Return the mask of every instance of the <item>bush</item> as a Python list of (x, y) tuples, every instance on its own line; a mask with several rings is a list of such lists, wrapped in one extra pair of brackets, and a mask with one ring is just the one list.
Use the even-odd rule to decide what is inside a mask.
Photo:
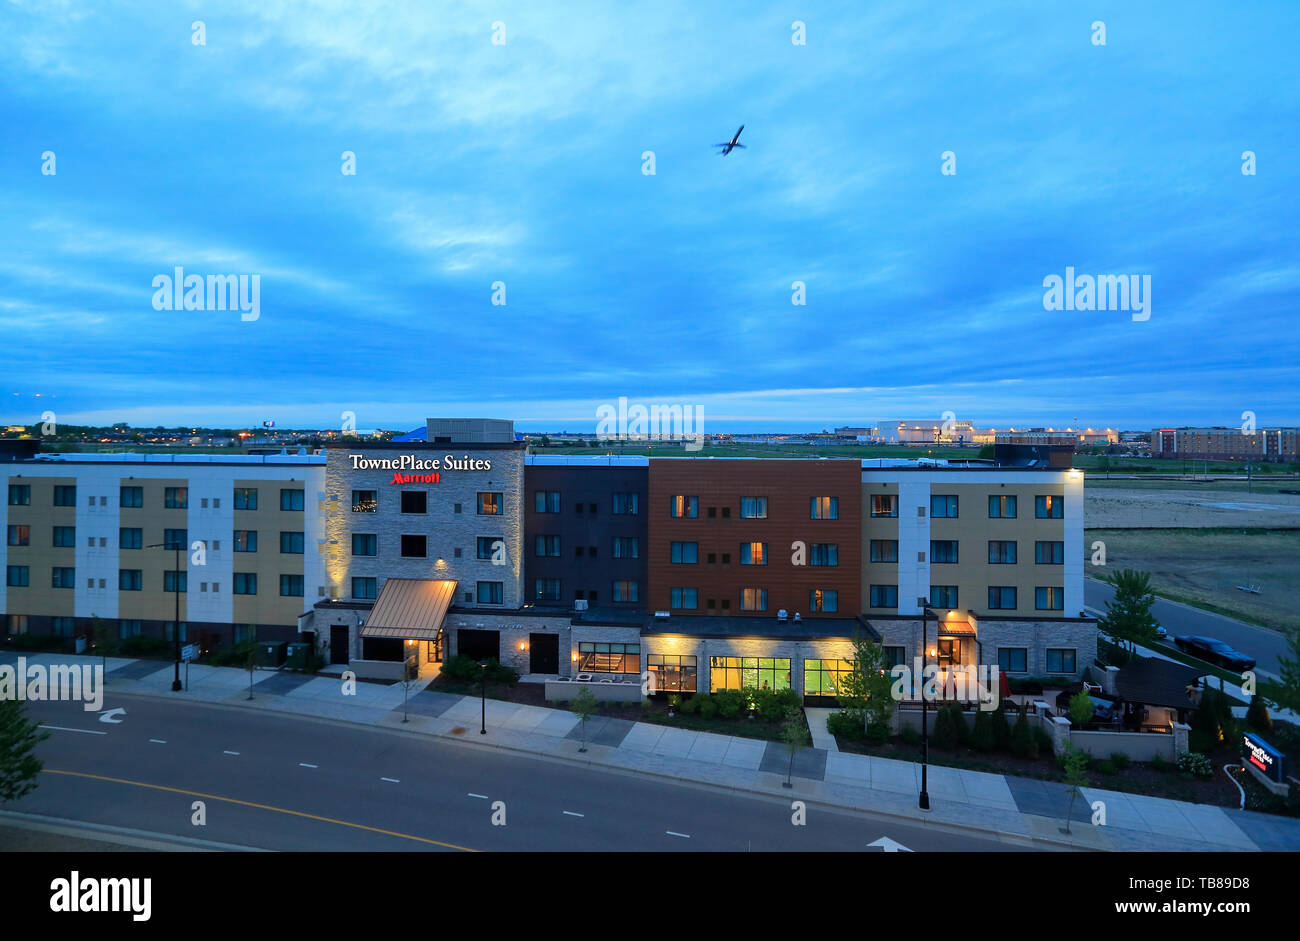
[(1203, 754), (1210, 752), (1217, 745), (1217, 741), (1208, 733), (1199, 729), (1190, 731), (1188, 738), (1188, 743), (1189, 747), (1193, 752)]
[(866, 741), (870, 744), (875, 745), (881, 745), (886, 743), (890, 737), (890, 732), (888, 724), (881, 722), (873, 722), (866, 727), (865, 734)]
[(699, 712), (702, 719), (711, 720), (717, 716), (719, 707), (712, 697), (703, 694), (699, 707)]
[(1191, 752), (1185, 752), (1179, 755), (1177, 768), (1181, 771), (1200, 777), (1210, 777), (1213, 773), (1213, 765), (1208, 755)]
[(1011, 736), (1011, 728), (1007, 715), (1006, 704), (1004, 700), (1000, 700), (997, 708), (992, 715), (995, 747), (999, 749), (1009, 748)]
[(936, 746), (945, 750), (954, 750), (960, 743), (961, 738), (957, 723), (965, 724), (961, 718), (954, 719), (951, 708), (945, 707), (939, 709), (936, 716), (934, 731), (932, 738)]
[(992, 752), (996, 746), (996, 736), (994, 731), (992, 714), (984, 710), (977, 710), (975, 714), (971, 736), (971, 744), (977, 750), (983, 752)]
[(863, 717), (844, 711), (837, 711), (828, 715), (826, 723), (827, 731), (834, 736), (856, 741), (867, 737)]
[(910, 746), (913, 746), (919, 743), (921, 738), (919, 731), (909, 726), (904, 726), (901, 731), (900, 736), (903, 743)]
[(713, 698), (717, 705), (719, 715), (724, 718), (734, 718), (740, 714), (747, 704), (747, 697), (739, 690), (722, 690), (713, 694)]
[(800, 709), (802, 706), (799, 695), (792, 689), (773, 690), (761, 689), (748, 690), (750, 700), (754, 703), (758, 718), (767, 722), (777, 722), (782, 721), (791, 709)]
[(1253, 729), (1260, 732), (1268, 732), (1272, 730), (1272, 720), (1269, 714), (1266, 702), (1256, 693), (1252, 698), (1245, 717), (1246, 723)]
[(490, 682), (506, 685), (516, 685), (519, 679), (519, 673), (512, 668), (504, 666), (495, 659), (488, 660), (487, 677)]
[(444, 661), (441, 667), (441, 674), (460, 682), (474, 682), (480, 680), (482, 673), (482, 669), (474, 659), (463, 655), (457, 655)]
[(677, 708), (684, 715), (697, 715), (701, 704), (700, 696), (696, 695), (681, 701)]
[(121, 653), (127, 657), (140, 657), (155, 656), (165, 652), (171, 647), (170, 643), (162, 638), (143, 635), (135, 635), (123, 639), (121, 643)]
[(949, 710), (957, 734), (958, 742), (965, 745), (971, 744), (972, 730), (971, 725), (966, 722), (964, 710), (958, 702), (953, 702), (944, 707)]
[(244, 667), (247, 662), (248, 654), (255, 648), (255, 641), (248, 640), (240, 643), (227, 650), (220, 651), (212, 655), (208, 660), (209, 664), (216, 666), (231, 666)]
[(1112, 776), (1117, 773), (1117, 768), (1111, 759), (1106, 759), (1094, 763), (1097, 771), (1105, 775)]
[(1166, 773), (1172, 770), (1172, 765), (1161, 756), (1157, 754), (1151, 759), (1150, 766), (1152, 770), (1161, 773)]
[(1017, 757), (1024, 759), (1034, 759), (1038, 757), (1040, 748), (1038, 742), (1028, 722), (1027, 709), (1022, 708), (1019, 712), (1015, 725), (1011, 732), (1010, 739), (1010, 747), (1013, 754)]
[(1120, 752), (1116, 752), (1111, 754), (1111, 763), (1120, 771), (1126, 770), (1130, 764), (1130, 758), (1126, 753)]
[(44, 650), (59, 650), (64, 646), (65, 638), (51, 634), (17, 634), (9, 637), (5, 643), (12, 649), (23, 651)]
[(1033, 735), (1038, 747), (1039, 754), (1048, 754), (1052, 753), (1054, 746), (1052, 737), (1041, 725), (1033, 728)]

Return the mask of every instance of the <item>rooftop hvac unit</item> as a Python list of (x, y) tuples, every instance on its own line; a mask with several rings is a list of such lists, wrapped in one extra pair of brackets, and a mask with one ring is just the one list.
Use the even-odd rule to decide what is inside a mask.
[(588, 610), (588, 601), (579, 599), (574, 601), (574, 607), (575, 611), (584, 611)]
[(669, 619), (670, 615), (670, 611), (656, 611), (653, 616), (658, 620), (665, 620)]

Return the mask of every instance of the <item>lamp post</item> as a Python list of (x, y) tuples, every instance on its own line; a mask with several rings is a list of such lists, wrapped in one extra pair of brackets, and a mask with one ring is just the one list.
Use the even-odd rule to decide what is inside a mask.
[(179, 638), (180, 620), (179, 621), (180, 601), (180, 554), (183, 547), (180, 542), (174, 542), (170, 544), (166, 543), (149, 545), (148, 548), (174, 549), (176, 553), (175, 560), (175, 619), (173, 623), (174, 675), (172, 690), (176, 692), (183, 690), (180, 678), (180, 670), (181, 654)]
[(928, 627), (928, 616), (930, 609), (928, 605), (922, 605), (923, 611), (923, 628), (921, 641), (922, 655), (922, 670), (920, 680), (920, 690), (922, 701), (922, 757), (921, 788), (919, 796), (919, 809), (930, 810), (930, 804), (927, 785), (928, 757), (928, 702), (926, 698), (924, 680), (927, 663)]
[(479, 662), (482, 671), (482, 688), (481, 711), (481, 727), (480, 734), (486, 734), (485, 717), (486, 691), (486, 685), (488, 664), (488, 660), (483, 660)]

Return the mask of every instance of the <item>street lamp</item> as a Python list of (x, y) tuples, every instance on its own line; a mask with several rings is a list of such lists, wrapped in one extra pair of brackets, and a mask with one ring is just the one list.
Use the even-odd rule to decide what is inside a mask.
[(482, 670), (482, 689), (481, 712), (481, 727), (480, 734), (486, 734), (485, 717), (486, 691), (487, 672), (489, 663), (489, 660), (480, 660), (479, 664)]
[(175, 564), (175, 581), (174, 585), (175, 593), (175, 619), (173, 623), (174, 668), (173, 692), (177, 692), (182, 690), (180, 675), (181, 652), (179, 638), (180, 621), (179, 617), (180, 605), (180, 555), (183, 548), (182, 543), (174, 541), (170, 544), (166, 543), (150, 545), (146, 548), (155, 548), (172, 549), (176, 551)]
[(919, 809), (930, 810), (930, 804), (927, 784), (928, 760), (928, 703), (925, 693), (924, 679), (927, 664), (928, 628), (928, 616), (931, 609), (928, 605), (922, 603), (923, 615), (923, 626), (921, 642), (922, 658), (922, 668), (920, 680), (920, 689), (922, 701), (922, 767), (921, 788), (919, 796)]

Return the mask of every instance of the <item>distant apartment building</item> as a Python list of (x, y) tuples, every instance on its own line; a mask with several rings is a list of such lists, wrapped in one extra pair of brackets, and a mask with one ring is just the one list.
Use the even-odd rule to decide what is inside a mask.
[(1300, 462), (1300, 428), (1292, 427), (1262, 428), (1247, 433), (1238, 427), (1156, 428), (1150, 435), (1152, 457), (1177, 459), (1200, 460), (1279, 462)]

